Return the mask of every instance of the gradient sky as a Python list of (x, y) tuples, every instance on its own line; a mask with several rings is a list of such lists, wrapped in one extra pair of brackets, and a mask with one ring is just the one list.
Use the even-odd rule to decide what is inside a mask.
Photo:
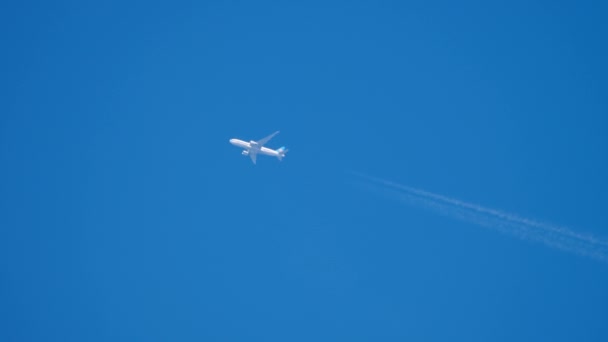
[[(608, 22), (608, 5), (601, 1), (515, 1), (302, 1), (170, 1), (38, 1), (5, 2), (0, 5), (1, 70), (0, 137), (0, 341), (608, 341), (608, 265), (421, 210), (355, 186), (345, 171), (351, 170), (608, 238)], [(287, 146), (290, 150), (283, 161), (261, 156), (255, 166), (227, 141), (231, 138), (258, 139), (281, 129), (268, 147)]]

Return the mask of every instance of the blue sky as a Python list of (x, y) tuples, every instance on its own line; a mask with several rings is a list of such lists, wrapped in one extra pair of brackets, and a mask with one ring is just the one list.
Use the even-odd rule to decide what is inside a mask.
[[(606, 341), (608, 334), (608, 264), (504, 235), (408, 205), (354, 185), (347, 169), (608, 238), (608, 132), (607, 5), (598, 1), (460, 1), (375, 2), (371, 1), (242, 2), (40, 2), (0, 4), (0, 34), (3, 44), (0, 110), (0, 286), (0, 340), (7, 341), (337, 341), (417, 340), (432, 341)], [(291, 149), (283, 161), (261, 156), (255, 166), (227, 141), (231, 138), (258, 139), (281, 129), (268, 146)]]

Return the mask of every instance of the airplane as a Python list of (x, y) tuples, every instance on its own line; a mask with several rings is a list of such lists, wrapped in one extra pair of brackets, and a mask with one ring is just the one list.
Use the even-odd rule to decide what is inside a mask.
[(271, 149), (263, 146), (272, 138), (280, 132), (277, 131), (257, 141), (252, 140), (248, 142), (234, 138), (229, 140), (231, 144), (238, 147), (243, 148), (242, 155), (249, 155), (253, 163), (256, 164), (257, 155), (260, 154), (277, 157), (281, 161), (284, 156), (288, 150), (283, 146), (276, 150)]

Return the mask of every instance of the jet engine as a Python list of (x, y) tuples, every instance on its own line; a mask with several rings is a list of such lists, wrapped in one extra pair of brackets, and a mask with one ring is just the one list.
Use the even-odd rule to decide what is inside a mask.
[(246, 155), (245, 156), (249, 154), (249, 151), (247, 150), (243, 150), (242, 153), (242, 155)]

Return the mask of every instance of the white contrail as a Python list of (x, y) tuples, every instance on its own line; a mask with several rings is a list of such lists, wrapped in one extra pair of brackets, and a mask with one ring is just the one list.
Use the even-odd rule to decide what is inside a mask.
[(397, 183), (351, 171), (350, 173), (377, 184), (399, 196), (399, 199), (413, 205), (419, 205), (437, 212), (445, 216), (466, 221), (518, 237), (525, 240), (541, 242), (549, 246), (581, 255), (589, 256), (608, 263), (608, 241), (597, 238), (591, 235), (578, 233), (564, 227), (560, 227), (492, 209), (471, 203), (426, 191), (403, 185)]

